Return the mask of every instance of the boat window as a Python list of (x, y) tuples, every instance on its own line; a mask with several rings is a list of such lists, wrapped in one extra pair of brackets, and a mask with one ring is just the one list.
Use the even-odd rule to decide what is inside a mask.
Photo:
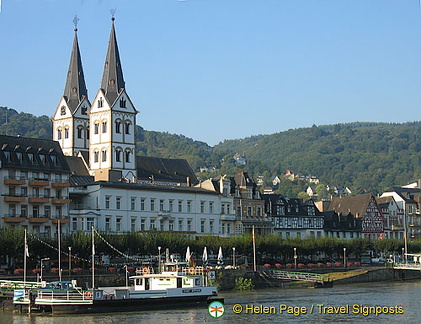
[(196, 278), (195, 281), (195, 285), (197, 286), (201, 285), (201, 278)]
[(143, 281), (142, 283), (143, 279), (137, 279), (136, 284), (137, 285), (142, 285), (143, 283)]

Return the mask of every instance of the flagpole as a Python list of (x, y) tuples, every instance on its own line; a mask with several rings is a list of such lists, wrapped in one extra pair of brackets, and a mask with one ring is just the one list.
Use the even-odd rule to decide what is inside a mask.
[(252, 229), (252, 235), (253, 251), (253, 257), (254, 261), (253, 264), (253, 268), (254, 272), (258, 271), (256, 269), (256, 254), (255, 237), (255, 229), (253, 224)]
[(94, 228), (92, 225), (92, 259), (91, 263), (92, 273), (92, 292), (94, 289), (95, 284), (94, 280), (95, 276), (94, 275), (94, 266), (95, 256), (94, 239)]
[(26, 259), (28, 254), (27, 237), (27, 231), (25, 228), (24, 233), (24, 279), (23, 277), (24, 284), (25, 286), (26, 280), (26, 270), (27, 266), (26, 263)]
[(58, 219), (58, 229), (57, 227), (58, 233), (58, 259), (59, 281), (63, 280), (62, 279), (61, 266), (61, 242), (60, 219)]

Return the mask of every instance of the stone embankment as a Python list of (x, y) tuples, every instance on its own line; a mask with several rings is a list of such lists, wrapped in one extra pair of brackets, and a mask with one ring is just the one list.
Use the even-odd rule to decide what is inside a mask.
[[(378, 267), (365, 267), (346, 271), (345, 269), (325, 273), (326, 281), (332, 281), (333, 285), (359, 283), (377, 282), (386, 281), (396, 281), (421, 279), (421, 272), (412, 270), (397, 270), (392, 268)], [(308, 287), (314, 287), (314, 283), (303, 281), (293, 281), (281, 280), (271, 277), (270, 272), (264, 271), (255, 272), (244, 269), (227, 270), (221, 269), (216, 271), (216, 280), (219, 290), (228, 290), (235, 289), (235, 280), (240, 277), (252, 280), (255, 289), (261, 289), (275, 287), (285, 288)], [(310, 272), (308, 269), (306, 272)]]

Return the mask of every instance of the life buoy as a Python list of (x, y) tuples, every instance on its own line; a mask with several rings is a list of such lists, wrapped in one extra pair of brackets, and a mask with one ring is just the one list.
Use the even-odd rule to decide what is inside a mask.
[(92, 299), (92, 292), (88, 291), (85, 291), (84, 294), (85, 299)]
[(195, 272), (195, 268), (191, 267), (190, 269), (189, 267), (189, 274), (193, 275)]
[(144, 268), (143, 269), (143, 274), (148, 274), (149, 273), (149, 269), (146, 267)]

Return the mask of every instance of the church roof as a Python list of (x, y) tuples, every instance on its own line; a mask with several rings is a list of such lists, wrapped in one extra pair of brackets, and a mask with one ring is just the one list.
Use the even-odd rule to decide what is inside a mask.
[(124, 79), (117, 42), (114, 24), (114, 16), (112, 19), (112, 26), (109, 40), (108, 49), (105, 62), (101, 86), (108, 101), (110, 105), (113, 105), (118, 96), (125, 87), (125, 83)]
[(68, 72), (67, 74), (66, 83), (63, 95), (72, 113), (74, 113), (82, 100), (88, 96), (83, 70), (81, 57), (79, 49), (77, 33), (77, 28), (75, 28), (75, 32), (71, 55)]

